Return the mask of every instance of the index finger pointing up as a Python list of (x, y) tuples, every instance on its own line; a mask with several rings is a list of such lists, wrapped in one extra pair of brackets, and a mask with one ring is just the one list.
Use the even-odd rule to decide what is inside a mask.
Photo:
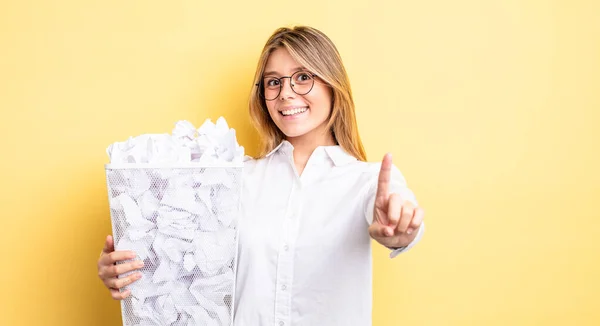
[(378, 186), (377, 190), (376, 197), (380, 197), (382, 196), (387, 197), (389, 194), (389, 187), (391, 176), (392, 160), (392, 156), (389, 152), (383, 158), (379, 174), (378, 182)]

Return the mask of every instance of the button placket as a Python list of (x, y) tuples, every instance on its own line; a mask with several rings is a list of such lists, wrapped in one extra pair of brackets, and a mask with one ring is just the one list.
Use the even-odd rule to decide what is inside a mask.
[(282, 243), (279, 252), (277, 266), (276, 285), (277, 289), (276, 293), (275, 312), (275, 317), (279, 322), (282, 325), (289, 321), (291, 299), (289, 290), (289, 285), (292, 281), (293, 275), (293, 256), (289, 253), (291, 245), (290, 239), (293, 239), (295, 232), (295, 224), (293, 219), (295, 208), (298, 202), (295, 199), (297, 191), (297, 181), (294, 181), (290, 192), (290, 196), (286, 208), (285, 216), (288, 216), (283, 221)]

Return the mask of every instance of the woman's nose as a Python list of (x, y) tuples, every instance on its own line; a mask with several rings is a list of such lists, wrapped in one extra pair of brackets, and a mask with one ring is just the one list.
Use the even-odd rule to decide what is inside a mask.
[(282, 100), (287, 98), (294, 97), (295, 93), (292, 88), (292, 83), (291, 78), (284, 78), (281, 83), (281, 89), (280, 96)]

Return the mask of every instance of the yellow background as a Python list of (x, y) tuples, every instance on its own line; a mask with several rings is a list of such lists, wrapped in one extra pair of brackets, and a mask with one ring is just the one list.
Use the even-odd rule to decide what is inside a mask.
[(249, 154), (255, 154), (257, 137), (249, 123), (246, 105), (257, 58), (266, 39), (277, 26), (311, 25), (325, 31), (339, 47), (352, 82), (360, 130), (371, 161), (390, 151), (426, 211), (427, 231), (419, 246), (394, 260), (387, 259), (387, 251), (376, 247), (374, 270), (374, 325), (600, 325), (600, 214), (597, 205), (600, 199), (600, 3), (596, 1), (332, 1), (127, 1), (29, 1), (5, 0), (0, 3), (0, 96), (1, 120), (0, 219), (0, 325), (118, 325), (121, 311), (97, 278), (96, 260), (110, 225), (103, 166), (108, 161), (104, 150), (109, 144), (140, 133), (169, 132), (177, 120), (186, 119), (197, 125), (223, 115), (238, 132), (239, 138)]

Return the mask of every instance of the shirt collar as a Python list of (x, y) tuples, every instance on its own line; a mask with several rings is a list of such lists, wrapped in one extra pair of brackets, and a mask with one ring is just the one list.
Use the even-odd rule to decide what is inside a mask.
[(333, 162), (336, 166), (341, 166), (358, 160), (355, 157), (344, 151), (342, 147), (338, 145), (335, 146), (328, 146), (324, 147), (329, 157)]
[(268, 157), (272, 155), (273, 153), (278, 152), (281, 148), (283, 146), (288, 146), (293, 148), (293, 146), (288, 141), (284, 140), (282, 142), (271, 151), (267, 154), (266, 153), (266, 157)]
[[(341, 166), (352, 162), (357, 160), (357, 159), (343, 150), (341, 146), (337, 145), (332, 146), (321, 146), (317, 147), (311, 156), (311, 160), (316, 160), (325, 159), (329, 158), (335, 166)], [(266, 155), (266, 158), (277, 152), (280, 152), (287, 155), (291, 155), (293, 151), (293, 145), (289, 142), (287, 140), (283, 140), (279, 145)]]

